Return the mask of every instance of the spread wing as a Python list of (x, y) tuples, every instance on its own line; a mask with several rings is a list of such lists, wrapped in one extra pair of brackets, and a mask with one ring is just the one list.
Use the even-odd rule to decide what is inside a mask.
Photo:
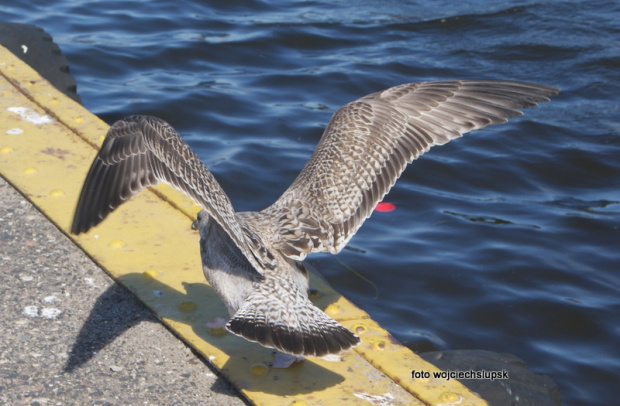
[(131, 116), (116, 122), (109, 130), (100, 150), (93, 162), (84, 183), (76, 209), (71, 229), (72, 233), (77, 234), (88, 231), (92, 227), (98, 224), (117, 207), (144, 188), (163, 182), (184, 193), (205, 209), (222, 227), (237, 245), (259, 273), (264, 269), (274, 268), (275, 264), (273, 256), (265, 249), (257, 236), (239, 221), (229, 199), (213, 176), (196, 155), (169, 124), (158, 118), (146, 116)]
[(400, 176), (408, 164), (435, 145), (441, 145), (470, 131), (494, 124), (505, 123), (509, 117), (523, 114), (518, 109), (534, 106), (559, 92), (556, 88), (534, 84), (504, 81), (483, 81), (462, 80), (456, 81), (411, 83), (398, 86), (366, 96), (339, 109), (332, 118), (311, 158), (288, 190), (271, 206), (261, 212), (275, 223), (276, 247), (291, 259), (302, 260), (309, 252), (324, 251), (338, 253), (356, 232)]

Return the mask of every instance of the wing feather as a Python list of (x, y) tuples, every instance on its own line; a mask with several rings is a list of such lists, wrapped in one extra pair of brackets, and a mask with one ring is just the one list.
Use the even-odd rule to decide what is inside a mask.
[(131, 116), (117, 122), (110, 128), (99, 152), (93, 162), (84, 183), (76, 209), (71, 229), (74, 234), (85, 232), (99, 223), (116, 208), (143, 189), (161, 182), (166, 183), (187, 195), (208, 212), (230, 236), (259, 273), (275, 266), (275, 260), (272, 254), (266, 249), (257, 235), (241, 224), (242, 220), (237, 217), (229, 199), (215, 179), (196, 155), (169, 124), (159, 118), (144, 116)]
[(435, 145), (444, 144), (470, 131), (494, 124), (504, 123), (510, 117), (522, 114), (520, 109), (534, 106), (559, 92), (556, 88), (535, 84), (504, 81), (479, 81), (463, 80), (456, 81), (409, 83), (371, 94), (342, 107), (334, 114), (310, 160), (290, 187), (274, 204), (260, 212), (274, 223), (276, 247), (291, 259), (302, 260), (308, 253), (318, 251), (339, 252), (346, 244), (397, 180), (408, 164)]

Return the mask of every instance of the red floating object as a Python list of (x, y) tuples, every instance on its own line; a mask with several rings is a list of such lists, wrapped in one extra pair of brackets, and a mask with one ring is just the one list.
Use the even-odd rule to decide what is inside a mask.
[(385, 202), (379, 202), (375, 208), (375, 211), (382, 212), (390, 212), (395, 210), (396, 208), (396, 206), (394, 204)]

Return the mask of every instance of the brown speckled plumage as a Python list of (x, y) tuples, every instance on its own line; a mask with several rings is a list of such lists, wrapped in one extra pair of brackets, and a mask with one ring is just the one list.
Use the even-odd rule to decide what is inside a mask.
[(307, 278), (298, 264), (308, 253), (322, 251), (337, 253), (344, 247), (399, 177), (407, 165), (434, 145), (441, 145), (469, 131), (504, 122), (509, 117), (522, 114), (519, 109), (534, 106), (559, 92), (556, 88), (519, 82), (462, 80), (405, 84), (366, 96), (339, 109), (332, 118), (309, 162), (286, 192), (271, 206), (259, 212), (235, 212), (228, 198), (207, 168), (167, 123), (154, 117), (132, 116), (115, 123), (110, 129), (85, 181), (76, 210), (72, 233), (85, 232), (100, 222), (119, 205), (144, 188), (162, 182), (167, 183), (188, 195), (204, 208), (196, 223), (201, 235), (200, 244), (205, 277), (223, 299), (232, 317), (226, 327), (234, 333), (290, 354), (319, 356), (340, 351), (357, 344), (359, 339), (312, 304), (307, 297)]

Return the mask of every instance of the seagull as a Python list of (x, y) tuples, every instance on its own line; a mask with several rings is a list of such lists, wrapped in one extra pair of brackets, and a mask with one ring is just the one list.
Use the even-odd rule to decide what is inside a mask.
[(511, 81), (474, 80), (407, 83), (365, 96), (338, 109), (332, 117), (311, 157), (294, 182), (272, 205), (260, 211), (236, 212), (225, 192), (205, 165), (167, 122), (152, 116), (128, 116), (111, 126), (83, 184), (71, 229), (73, 235), (86, 232), (104, 220), (113, 210), (143, 189), (163, 182), (189, 196), (202, 208), (193, 226), (199, 230), (201, 259), (205, 278), (225, 303), (231, 318), (225, 326), (230, 332), (293, 356), (323, 356), (340, 352), (359, 344), (359, 338), (314, 305), (308, 298), (308, 274), (301, 261), (312, 252), (339, 253), (395, 183), (407, 165), (434, 146), (444, 144), (470, 131), (494, 124), (505, 123), (509, 117), (521, 115), (520, 109), (535, 106), (560, 92), (555, 87)]

